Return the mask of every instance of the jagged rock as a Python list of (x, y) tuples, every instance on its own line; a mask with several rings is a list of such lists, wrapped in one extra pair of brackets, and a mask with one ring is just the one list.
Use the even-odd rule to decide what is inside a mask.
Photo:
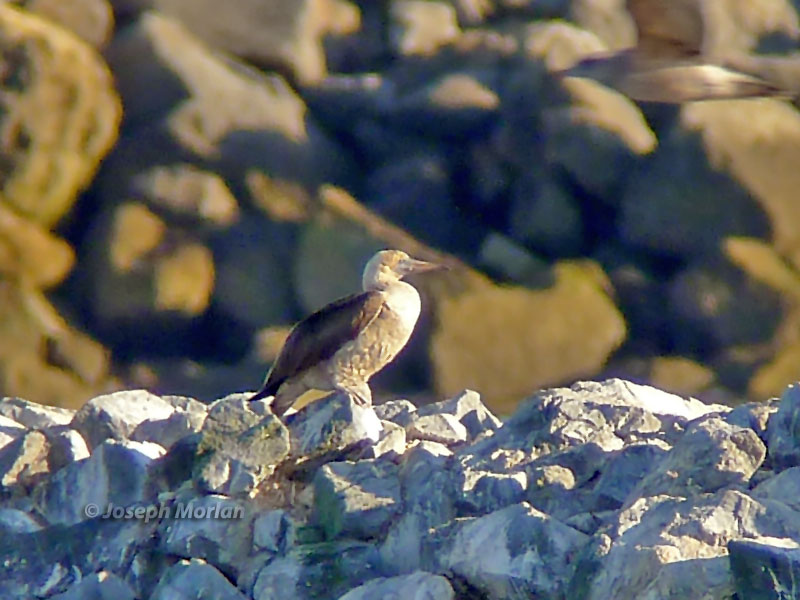
[(66, 425), (70, 423), (76, 411), (57, 407), (49, 406), (14, 397), (8, 397), (0, 400), (0, 414), (17, 422), (29, 428), (35, 428), (39, 429), (54, 425)]
[(577, 562), (576, 569), (582, 570), (583, 583), (569, 592), (591, 600), (611, 597), (623, 600), (646, 597), (653, 594), (659, 597), (694, 597), (717, 598), (729, 596), (734, 593), (734, 581), (729, 562), (727, 546), (730, 540), (767, 537), (787, 537), (796, 539), (800, 531), (800, 516), (781, 503), (770, 501), (758, 502), (738, 491), (727, 490), (686, 500), (663, 496), (639, 499), (615, 518), (611, 529), (613, 538), (600, 562), (593, 571), (588, 563)]
[(75, 415), (70, 425), (80, 432), (91, 448), (98, 447), (105, 439), (122, 440), (129, 439), (134, 430), (144, 421), (166, 419), (175, 411), (174, 407), (160, 397), (143, 390), (119, 391), (118, 392), (93, 398), (86, 403)]
[(200, 497), (179, 495), (171, 507), (171, 519), (164, 520), (159, 524), (160, 547), (164, 552), (189, 559), (202, 559), (227, 574), (236, 574), (252, 547), (251, 531), (253, 516), (251, 509), (246, 502), (217, 495), (209, 495)]
[(735, 590), (738, 597), (756, 600), (766, 600), (776, 598), (793, 598), (800, 595), (800, 546), (796, 540), (771, 538), (764, 538), (759, 540), (733, 540), (728, 543), (731, 567), (735, 580)]
[(385, 455), (391, 460), (401, 456), (405, 451), (407, 447), (407, 437), (405, 428), (391, 421), (385, 421), (381, 421), (382, 430), (378, 441), (364, 451), (361, 458), (377, 458)]
[[(2, 156), (13, 168), (5, 175), (0, 191), (10, 207), (45, 227), (51, 226), (72, 206), (78, 192), (88, 184), (101, 159), (115, 141), (121, 110), (110, 73), (100, 56), (83, 40), (46, 19), (3, 3), (0, 7), (0, 28), (4, 56), (15, 55), (16, 68), (31, 74), (17, 82), (16, 92), (3, 98), (3, 128), (9, 127), (10, 136), (3, 143)], [(62, 101), (66, 97), (73, 98), (71, 102)], [(48, 107), (44, 113), (38, 107)]]
[[(642, 476), (664, 461), (670, 448), (666, 445), (654, 443), (634, 443), (614, 453), (608, 460), (593, 490), (596, 497), (595, 507), (602, 509), (617, 509), (621, 508), (626, 499), (630, 497)], [(542, 508), (536, 503), (531, 500), (532, 505)]]
[(0, 489), (7, 492), (19, 487), (23, 488), (30, 487), (45, 477), (49, 470), (47, 459), (50, 448), (46, 437), (41, 431), (29, 431), (0, 449)]
[(692, 425), (665, 457), (631, 491), (627, 501), (632, 502), (641, 497), (664, 495), (690, 497), (714, 492), (725, 487), (746, 484), (764, 460), (767, 449), (753, 430), (730, 425), (721, 419), (712, 417)]
[(800, 466), (788, 468), (763, 481), (753, 488), (752, 495), (756, 500), (773, 500), (781, 502), (800, 512)]
[(181, 598), (193, 597), (199, 600), (246, 600), (246, 596), (239, 591), (225, 576), (212, 566), (199, 559), (181, 560), (167, 570), (163, 577), (150, 596), (151, 600), (177, 600)]
[(89, 449), (84, 439), (79, 432), (68, 427), (61, 426), (57, 426), (42, 430), (47, 438), (49, 445), (49, 450), (47, 460), (50, 471), (54, 473), (63, 467), (78, 461), (90, 457)]
[(333, 598), (337, 598), (353, 588), (373, 578), (380, 573), (379, 566), (380, 562), (378, 554), (374, 546), (364, 542), (343, 541), (316, 544), (298, 545), (285, 557), (280, 557), (270, 562), (259, 572), (252, 591), (252, 597), (256, 600), (267, 600), (280, 597), (288, 597), (306, 600), (321, 596)]
[(425, 440), (442, 443), (446, 445), (456, 445), (467, 440), (467, 430), (455, 416), (446, 413), (423, 415), (416, 414), (405, 429), (410, 440)]
[[(466, 579), (468, 583), (495, 599), (516, 598), (521, 594), (556, 597), (562, 594), (571, 575), (572, 556), (588, 541), (587, 536), (563, 524), (525, 503), (520, 503), (459, 525), (442, 548), (439, 564)], [(539, 560), (542, 555), (548, 556), (545, 561)]]
[(412, 413), (417, 412), (417, 407), (410, 401), (403, 399), (397, 400), (390, 400), (381, 404), (374, 406), (375, 414), (383, 421), (390, 421), (405, 428), (409, 424)]
[(107, 571), (120, 576), (124, 573), (130, 574), (131, 561), (139, 550), (152, 547), (155, 522), (145, 523), (141, 521), (105, 519), (93, 519), (70, 527), (60, 526), (51, 526), (25, 536), (26, 543), (21, 544), (19, 534), (14, 536), (0, 536), (0, 597), (9, 598), (47, 597), (66, 591), (92, 573)]
[(287, 423), (292, 439), (292, 454), (308, 460), (339, 456), (356, 447), (366, 446), (379, 440), (382, 426), (372, 407), (359, 405), (349, 395), (334, 393), (312, 403), (289, 419)]
[(407, 450), (401, 460), (400, 477), (404, 510), (402, 515), (392, 524), (380, 549), (381, 557), (390, 574), (408, 573), (429, 566), (434, 558), (434, 548), (428, 539), (430, 529), (447, 523), (456, 516), (456, 493), (458, 485), (450, 466), (450, 452), (444, 445), (423, 441)]
[(469, 439), (473, 439), (482, 433), (496, 430), (500, 427), (501, 423), (483, 403), (478, 392), (471, 390), (465, 390), (447, 400), (426, 405), (420, 408), (417, 414), (423, 416), (448, 413), (453, 415), (460, 423), (466, 427)]
[(14, 420), (4, 416), (0, 415), (0, 449), (15, 439), (25, 434), (27, 430), (23, 425)]
[(372, 580), (351, 590), (338, 600), (377, 600), (392, 596), (400, 598), (424, 598), (428, 600), (452, 600), (456, 597), (448, 580), (444, 577), (421, 571), (417, 571), (408, 575), (404, 575), (388, 578), (380, 578)]
[(256, 516), (253, 523), (253, 543), (256, 548), (263, 549), (275, 553), (283, 552), (292, 545), (294, 536), (292, 529), (296, 526), (286, 510), (279, 509), (262, 512)]
[(559, 508), (564, 506), (573, 499), (570, 493), (576, 486), (576, 479), (572, 470), (559, 464), (533, 466), (527, 472), (527, 486), (525, 498), (531, 505), (540, 510), (549, 514), (558, 514)]
[(528, 478), (526, 472), (504, 473), (496, 473), (476, 471), (466, 468), (463, 473), (462, 495), (459, 499), (459, 513), (465, 515), (477, 515), (490, 513), (512, 504), (517, 504), (525, 500), (525, 492), (528, 485)]
[(135, 428), (130, 437), (136, 441), (151, 441), (159, 444), (168, 449), (181, 438), (201, 430), (207, 416), (207, 406), (191, 398), (173, 397), (166, 396), (162, 398), (174, 406), (175, 411), (165, 419), (152, 420), (148, 419), (142, 422)]
[(64, 592), (50, 597), (54, 600), (134, 600), (136, 596), (131, 588), (120, 578), (112, 572), (101, 571), (88, 575)]
[(28, 513), (22, 510), (11, 508), (0, 508), (0, 531), (5, 536), (11, 536), (36, 532), (42, 529), (42, 525)]
[(164, 454), (164, 449), (156, 444), (145, 442), (121, 441), (108, 439), (95, 448), (90, 457), (73, 463), (63, 468), (36, 489), (35, 498), (38, 509), (49, 523), (71, 525), (103, 515), (113, 506), (124, 507), (147, 500), (146, 485), (149, 467), (153, 460)]
[(194, 476), (201, 488), (210, 492), (236, 495), (250, 493), (285, 458), (289, 450), (289, 435), (285, 426), (272, 414), (265, 415), (255, 411), (259, 406), (248, 401), (246, 394), (235, 394), (216, 401), (210, 406), (200, 434), (196, 451), (199, 461), (195, 468)]
[(785, 468), (797, 465), (800, 460), (800, 441), (797, 436), (796, 425), (800, 411), (800, 385), (794, 384), (787, 387), (781, 398), (777, 413), (773, 414), (769, 419), (767, 429), (767, 442), (771, 463), (778, 468)]
[(381, 461), (361, 461), (356, 463), (341, 462), (324, 465), (317, 473), (314, 479), (314, 519), (324, 529), (327, 540), (334, 539), (340, 536), (357, 539), (367, 539), (378, 537), (396, 515), (403, 510), (397, 469), (395, 465)]

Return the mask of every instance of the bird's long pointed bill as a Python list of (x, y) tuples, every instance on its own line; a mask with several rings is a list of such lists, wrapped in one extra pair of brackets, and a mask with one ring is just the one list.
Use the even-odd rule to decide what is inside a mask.
[(444, 266), (436, 263), (413, 259), (405, 260), (405, 268), (407, 273), (418, 273), (435, 270), (444, 269)]

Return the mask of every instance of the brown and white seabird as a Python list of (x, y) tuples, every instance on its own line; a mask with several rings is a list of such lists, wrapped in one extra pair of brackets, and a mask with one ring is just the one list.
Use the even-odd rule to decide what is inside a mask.
[(330, 391), (338, 390), (351, 394), (357, 402), (371, 404), (371, 391), (368, 384), (370, 378), (393, 360), (408, 341), (420, 314), (421, 304), (419, 293), (413, 286), (400, 280), (406, 275), (440, 268), (436, 264), (414, 259), (398, 249), (377, 252), (366, 264), (362, 279), (363, 292), (337, 300), (301, 321), (294, 326), (262, 387), (250, 400), (275, 396), (270, 407), (273, 413), (281, 417), (301, 395), (310, 390)]
[(674, 104), (702, 100), (779, 96), (790, 96), (788, 92), (752, 73), (747, 73), (707, 56), (704, 47), (706, 32), (703, 14), (703, 0), (627, 0), (626, 5), (635, 23), (638, 36), (636, 46), (619, 52), (586, 58), (573, 67), (561, 72), (562, 76), (591, 78), (617, 90), (633, 100)]

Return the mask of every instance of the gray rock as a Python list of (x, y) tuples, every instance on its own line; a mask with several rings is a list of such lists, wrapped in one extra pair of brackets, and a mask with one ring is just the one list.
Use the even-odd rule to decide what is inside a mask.
[(791, 467), (773, 476), (768, 478), (753, 488), (751, 495), (758, 500), (765, 500), (769, 499), (781, 502), (787, 505), (800, 513), (800, 466), (795, 467)]
[(124, 507), (147, 500), (146, 485), (149, 467), (153, 461), (164, 453), (163, 447), (148, 442), (120, 441), (109, 439), (98, 446), (90, 457), (66, 466), (37, 488), (34, 496), (38, 509), (49, 523), (70, 525), (105, 514), (111, 506)]
[(35, 532), (42, 529), (42, 525), (27, 512), (13, 508), (0, 508), (0, 531), (4, 535), (11, 536)]
[(456, 476), (452, 470), (451, 452), (441, 444), (422, 441), (408, 449), (401, 460), (400, 474), (404, 511), (392, 524), (379, 551), (386, 574), (409, 573), (419, 569), (428, 568), (435, 558), (436, 547), (430, 538), (431, 529), (449, 522), (457, 516), (456, 502), (460, 488)]
[(769, 538), (762, 538), (755, 540), (734, 540), (728, 543), (731, 568), (734, 576), (736, 593), (739, 598), (751, 600), (768, 600), (784, 598), (796, 598), (800, 596), (800, 546), (796, 540)]
[(528, 470), (527, 487), (525, 498), (532, 506), (546, 513), (551, 514), (557, 513), (559, 508), (572, 504), (573, 496), (572, 491), (576, 486), (576, 479), (572, 470), (559, 464), (533, 466)]
[(387, 578), (377, 578), (353, 589), (339, 598), (339, 600), (383, 600), (387, 598), (405, 598), (412, 599), (423, 598), (427, 600), (452, 600), (456, 597), (448, 580), (444, 577), (421, 571), (417, 571), (408, 575), (404, 575)]
[(65, 425), (70, 423), (76, 411), (57, 407), (44, 405), (14, 397), (7, 397), (0, 400), (0, 415), (7, 417), (27, 427), (40, 429), (54, 425)]
[(372, 544), (353, 541), (298, 545), (285, 557), (280, 557), (268, 563), (258, 574), (252, 593), (253, 600), (271, 600), (277, 598), (295, 598), (299, 600), (311, 600), (315, 598), (337, 598), (353, 588), (380, 575), (378, 553)]
[(207, 410), (205, 405), (195, 402), (199, 407), (192, 406), (188, 411), (177, 407), (175, 411), (165, 419), (148, 419), (139, 424), (131, 434), (131, 439), (138, 441), (147, 441), (154, 442), (168, 449), (176, 442), (187, 435), (200, 431), (207, 416)]
[(286, 510), (279, 509), (259, 513), (255, 518), (253, 524), (253, 543), (256, 548), (275, 553), (283, 552), (293, 541), (294, 535), (293, 531), (294, 523)]
[(0, 415), (0, 449), (26, 432), (27, 428), (14, 420), (4, 416)]
[(763, 402), (753, 402), (742, 404), (736, 407), (729, 413), (725, 416), (725, 420), (734, 425), (741, 427), (747, 427), (754, 430), (762, 441), (766, 444), (768, 443), (768, 424), (773, 414), (777, 412), (779, 408), (779, 404), (775, 399)]
[(407, 426), (413, 413), (417, 412), (417, 408), (411, 401), (404, 399), (390, 400), (378, 405), (374, 406), (375, 414), (383, 421), (390, 421), (403, 427)]
[(797, 430), (797, 424), (800, 417), (800, 385), (794, 384), (788, 386), (782, 395), (777, 413), (770, 417), (767, 428), (768, 446), (771, 463), (777, 468), (787, 468), (797, 465), (800, 460), (800, 435)]
[[(621, 507), (641, 478), (661, 463), (670, 448), (653, 443), (634, 443), (615, 453), (604, 465), (593, 491), (596, 497), (594, 507), (601, 509), (617, 509)], [(531, 499), (531, 503), (540, 508), (538, 504)]]
[(400, 486), (397, 466), (383, 461), (361, 461), (356, 463), (340, 462), (325, 464), (314, 477), (314, 518), (324, 530), (328, 540), (341, 536), (358, 539), (372, 539), (381, 537), (390, 522), (402, 509)]
[(132, 589), (119, 577), (112, 572), (103, 571), (90, 574), (64, 592), (51, 597), (54, 600), (134, 600), (135, 595)]
[(0, 449), (0, 489), (6, 491), (29, 488), (45, 477), (50, 472), (47, 460), (50, 447), (45, 435), (39, 431), (29, 431)]
[(155, 522), (145, 523), (139, 520), (92, 519), (70, 527), (52, 526), (26, 535), (0, 536), (0, 598), (39, 598), (65, 592), (89, 574), (107, 571), (121, 576), (127, 572), (135, 555), (139, 550), (152, 547)]
[(159, 527), (160, 547), (164, 552), (188, 559), (201, 558), (224, 573), (235, 574), (252, 548), (251, 529), (253, 517), (249, 504), (243, 501), (216, 495), (201, 496), (179, 495), (171, 508), (171, 518), (162, 521)]
[(266, 477), (272, 473), (277, 465), (285, 458), (289, 450), (289, 438), (287, 430), (279, 419), (270, 414), (265, 417), (255, 412), (244, 394), (236, 394), (216, 401), (210, 406), (201, 431), (196, 452), (200, 460), (196, 466), (194, 475), (202, 489), (210, 492), (234, 495), (249, 493)]
[(90, 453), (86, 442), (79, 432), (74, 429), (64, 426), (57, 426), (44, 429), (43, 432), (47, 438), (50, 447), (48, 455), (48, 462), (50, 469), (53, 473), (70, 464), (89, 457)]
[(371, 444), (379, 440), (382, 428), (381, 423), (372, 408), (359, 405), (349, 395), (334, 393), (312, 403), (287, 420), (287, 425), (291, 433), (293, 454), (307, 459), (339, 456), (354, 448)]
[(800, 515), (782, 504), (772, 501), (759, 502), (738, 491), (727, 490), (683, 501), (663, 496), (640, 499), (619, 513), (610, 528), (612, 540), (600, 562), (595, 562), (593, 574), (591, 565), (579, 563), (575, 570), (581, 572), (584, 584), (570, 590), (570, 594), (593, 600), (612, 598), (631, 600), (646, 597), (675, 598), (728, 598), (734, 593), (734, 582), (726, 547), (731, 540), (766, 537), (787, 537), (796, 539), (800, 531)]
[(405, 452), (407, 439), (405, 428), (391, 421), (381, 421), (383, 429), (377, 442), (371, 446), (367, 448), (362, 456), (364, 458), (377, 458), (385, 455), (390, 459), (394, 459), (400, 456)]
[(406, 428), (407, 437), (412, 440), (424, 440), (436, 442), (448, 445), (454, 445), (467, 441), (467, 429), (453, 414), (441, 413), (414, 417)]
[(199, 559), (182, 560), (167, 570), (150, 597), (151, 600), (178, 600), (186, 598), (193, 598), (199, 600), (246, 600), (247, 597), (238, 590), (218, 570)]
[(75, 429), (80, 432), (92, 450), (107, 439), (120, 440), (128, 439), (138, 425), (147, 420), (159, 420), (168, 418), (175, 410), (171, 404), (145, 390), (127, 390), (96, 397), (88, 401), (75, 415), (70, 424)]
[(637, 484), (627, 499), (628, 505), (641, 497), (663, 494), (688, 497), (704, 493), (714, 492), (726, 486), (746, 484), (763, 462), (766, 454), (766, 448), (753, 430), (731, 425), (719, 418), (711, 417), (693, 425), (658, 465)]
[(470, 440), (487, 431), (494, 431), (500, 427), (502, 423), (482, 402), (479, 393), (472, 390), (464, 390), (450, 399), (422, 406), (417, 413), (423, 416), (446, 413), (455, 416), (466, 428)]
[(492, 598), (503, 599), (519, 598), (526, 595), (556, 598), (563, 594), (571, 573), (572, 556), (589, 540), (587, 536), (559, 522), (524, 502), (466, 522), (458, 526), (452, 537), (442, 550), (440, 561), (441, 567), (449, 569)]
[(464, 469), (463, 492), (459, 502), (459, 514), (464, 515), (479, 515), (493, 512), (507, 506), (520, 503), (524, 500), (529, 478), (526, 473), (521, 471), (510, 473), (497, 473), (476, 471), (469, 469)]

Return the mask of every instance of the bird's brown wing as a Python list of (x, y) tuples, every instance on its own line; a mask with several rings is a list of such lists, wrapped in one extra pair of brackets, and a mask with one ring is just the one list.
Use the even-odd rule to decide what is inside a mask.
[(286, 380), (331, 357), (344, 344), (354, 339), (358, 333), (377, 317), (383, 304), (383, 298), (381, 292), (371, 291), (345, 297), (326, 306), (295, 325), (291, 331), (262, 388), (252, 399), (262, 398), (276, 393), (278, 389)]
[(704, 34), (704, 24), (701, 4), (703, 0), (627, 0), (627, 7), (636, 25), (638, 36), (636, 51), (640, 57), (651, 60), (689, 58), (701, 54)]

